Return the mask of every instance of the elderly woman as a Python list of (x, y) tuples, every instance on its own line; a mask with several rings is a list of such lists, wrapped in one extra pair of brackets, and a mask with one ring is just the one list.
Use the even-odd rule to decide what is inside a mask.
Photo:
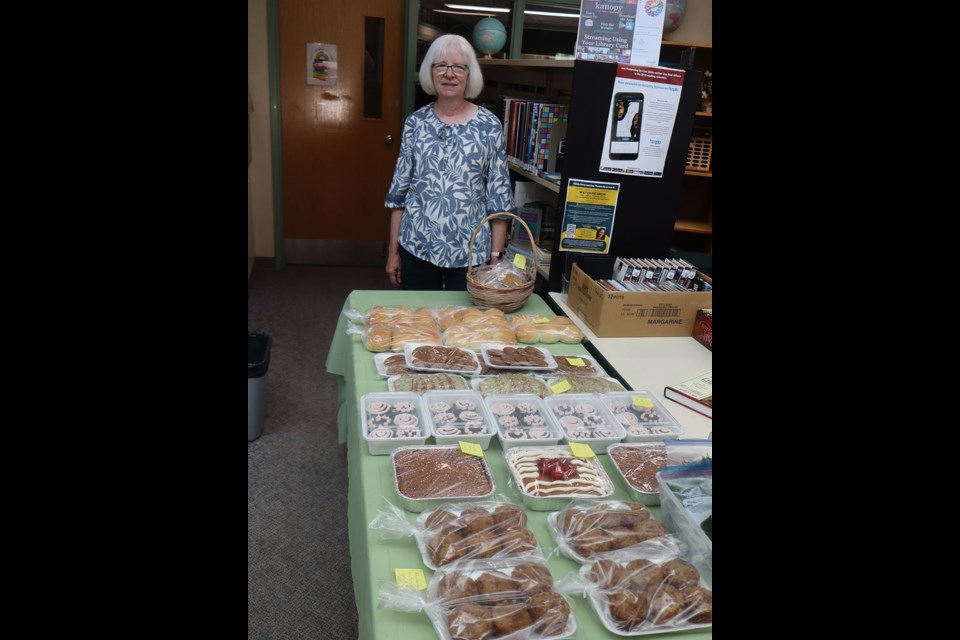
[[(503, 128), (499, 119), (488, 110), (469, 101), (483, 90), (482, 74), (472, 47), (465, 38), (455, 35), (445, 35), (436, 39), (427, 51), (419, 72), (421, 86), (427, 94), (436, 96), (435, 100), (406, 117), (395, 173), (384, 204), (391, 210), (390, 236), (386, 269), (392, 284), (413, 290), (465, 290), (471, 236), (484, 218), (493, 213), (516, 213), (507, 166)], [(505, 217), (493, 219), (478, 232), (473, 251), (474, 264), (500, 260), (506, 240), (507, 221)]]

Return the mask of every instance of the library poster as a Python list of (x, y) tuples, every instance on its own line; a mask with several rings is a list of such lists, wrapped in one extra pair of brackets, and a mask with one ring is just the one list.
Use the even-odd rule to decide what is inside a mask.
[(608, 254), (612, 235), (617, 201), (620, 188), (620, 183), (601, 182), (570, 179), (568, 183), (562, 221), (562, 232), (559, 250), (603, 254)]
[(307, 43), (307, 85), (335, 86), (337, 82), (337, 45), (318, 43)]
[(685, 75), (684, 71), (670, 68), (618, 65), (608, 111), (608, 120), (604, 138), (599, 171), (661, 179), (674, 126)]
[(582, 0), (575, 52), (576, 59), (596, 61), (656, 66), (659, 62), (662, 34), (664, 21), (666, 0)]

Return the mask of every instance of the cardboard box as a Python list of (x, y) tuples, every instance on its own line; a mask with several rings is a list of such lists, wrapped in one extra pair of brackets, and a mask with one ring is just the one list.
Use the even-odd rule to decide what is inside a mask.
[(712, 351), (712, 309), (699, 309), (694, 322), (692, 337)]
[[(590, 329), (599, 337), (688, 337), (692, 335), (693, 327), (698, 310), (712, 307), (712, 292), (611, 292), (603, 288), (574, 264), (572, 268), (567, 303), (570, 308), (582, 318)], [(712, 279), (701, 272), (697, 274), (712, 285)]]

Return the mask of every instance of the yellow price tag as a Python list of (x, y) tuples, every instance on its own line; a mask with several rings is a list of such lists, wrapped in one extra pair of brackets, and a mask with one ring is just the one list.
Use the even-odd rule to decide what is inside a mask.
[(567, 363), (572, 366), (581, 367), (587, 366), (582, 358), (567, 358)]
[(589, 445), (572, 442), (569, 445), (571, 451), (577, 458), (587, 458), (596, 457), (595, 453)]
[(515, 266), (522, 270), (525, 268), (526, 262), (526, 257), (521, 254), (516, 254), (514, 258), (513, 262)]
[(636, 396), (631, 396), (632, 406), (639, 408), (652, 408), (655, 406), (652, 400), (648, 398), (643, 398)]
[(483, 451), (481, 447), (478, 443), (474, 443), (462, 441), (458, 441), (460, 448), (463, 453), (479, 457), (484, 457)]
[(395, 568), (395, 573), (396, 581), (399, 586), (411, 586), (419, 590), (425, 590), (427, 586), (422, 569), (407, 569)]
[(557, 394), (561, 394), (568, 391), (572, 388), (570, 382), (566, 380), (564, 380), (551, 386), (552, 391)]
[(541, 324), (548, 323), (549, 319), (544, 316), (534, 316), (531, 321), (535, 324)]

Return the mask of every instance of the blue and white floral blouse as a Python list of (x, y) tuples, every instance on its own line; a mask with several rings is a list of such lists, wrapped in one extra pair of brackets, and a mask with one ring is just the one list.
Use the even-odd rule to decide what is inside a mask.
[[(450, 126), (440, 121), (432, 102), (409, 115), (405, 122), (397, 165), (385, 202), (387, 209), (404, 209), (399, 233), (399, 244), (413, 255), (442, 267), (467, 267), (470, 238), (480, 222), (491, 213), (516, 211), (507, 165), (502, 124), (493, 113), (481, 106), (470, 122)], [(478, 232), (473, 251), (473, 264), (481, 264), (490, 259), (491, 233), (488, 223)]]

